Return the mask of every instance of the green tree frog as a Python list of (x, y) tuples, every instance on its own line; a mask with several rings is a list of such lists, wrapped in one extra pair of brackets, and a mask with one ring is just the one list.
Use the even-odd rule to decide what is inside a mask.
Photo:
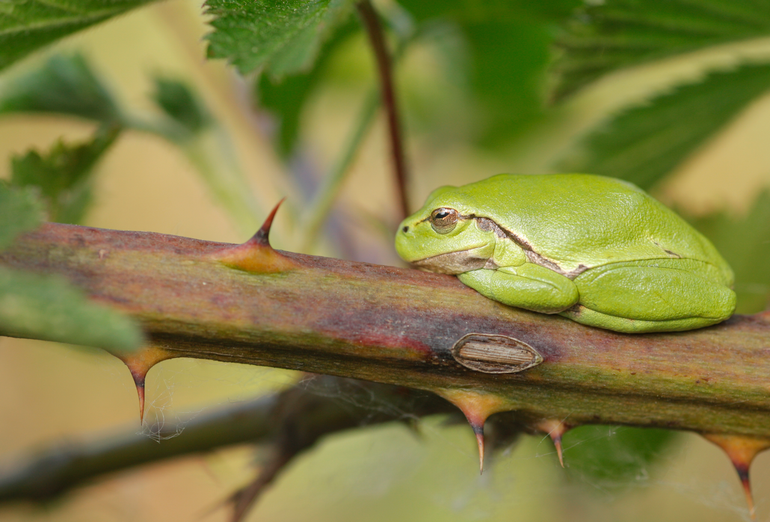
[(712, 244), (672, 211), (634, 185), (614, 178), (584, 174), (520, 175), (502, 174), (460, 187), (444, 186), (433, 191), (422, 208), (402, 222), (396, 237), (396, 251), (405, 260), (427, 271), (457, 275), (460, 281), (489, 298), (505, 304), (547, 314), (559, 314), (585, 325), (626, 333), (678, 331), (700, 328), (726, 320), (734, 311), (736, 300), (731, 269)]

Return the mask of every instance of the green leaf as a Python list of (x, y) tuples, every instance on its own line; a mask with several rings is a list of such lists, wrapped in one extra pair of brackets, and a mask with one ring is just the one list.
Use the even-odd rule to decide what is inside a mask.
[(354, 0), (206, 0), (206, 14), (214, 17), (209, 23), (215, 30), (206, 36), (208, 43), (208, 56), (212, 58), (225, 58), (244, 75), (263, 66), (274, 77), (279, 78), (284, 75), (310, 70), (323, 41), (327, 39), (337, 25), (344, 21), (353, 9)]
[(557, 42), (564, 52), (554, 68), (560, 77), (554, 98), (562, 98), (613, 70), (714, 45), (770, 35), (770, 3), (756, 0), (608, 0), (604, 2), (592, 2), (578, 11), (566, 28), (565, 33)]
[(724, 213), (718, 213), (707, 217), (690, 219), (694, 226), (710, 239), (730, 265), (735, 273), (735, 290), (738, 296), (738, 304), (737, 313), (754, 313), (770, 308), (770, 272), (767, 261), (770, 257), (770, 195), (770, 191), (765, 191), (760, 195), (747, 215), (738, 219), (731, 217)]
[(36, 229), (43, 222), (43, 210), (35, 189), (30, 187), (21, 189), (8, 186), (4, 181), (0, 180), (0, 250), (9, 246), (19, 234)]
[[(400, 3), (423, 25), (430, 24), (438, 20), (444, 20), (459, 28), (467, 47), (469, 70), (462, 73), (468, 78), (474, 112), (478, 117), (476, 138), (481, 145), (492, 146), (509, 143), (510, 138), (526, 131), (530, 124), (544, 114), (546, 98), (546, 84), (548, 67), (552, 60), (552, 46), (557, 23), (564, 23), (575, 7), (581, 4), (578, 0), (554, 0), (534, 2), (524, 0), (480, 2), (469, 0), (405, 0)], [(455, 68), (463, 61), (456, 61)]]
[(154, 77), (155, 89), (152, 97), (155, 102), (164, 112), (168, 116), (193, 135), (199, 132), (212, 123), (211, 116), (203, 104), (195, 95), (190, 87), (181, 81), (169, 78)]
[(656, 97), (644, 105), (626, 110), (592, 131), (558, 166), (559, 170), (600, 174), (626, 179), (648, 190), (721, 129), (751, 102), (770, 90), (770, 64), (746, 64), (733, 70), (712, 73), (699, 82), (677, 87), (672, 92)]
[(91, 199), (91, 180), (89, 174), (93, 171), (93, 167), (103, 154), (114, 142), (122, 129), (117, 126), (102, 126), (96, 132), (92, 140), (78, 145), (68, 145), (60, 141), (44, 156), (33, 149), (22, 156), (14, 156), (11, 161), (12, 169), (11, 183), (16, 186), (25, 187), (38, 187), (47, 204), (51, 221), (70, 223), (77, 223), (81, 221)]
[(587, 425), (570, 430), (563, 437), (564, 458), (570, 464), (566, 469), (567, 474), (577, 479), (594, 491), (617, 490), (637, 482), (640, 478), (649, 476), (649, 469), (678, 436), (676, 432), (666, 430), (594, 425)]
[(256, 97), (261, 108), (265, 109), (275, 116), (278, 128), (276, 143), (279, 153), (285, 157), (290, 154), (296, 142), (300, 126), (300, 117), (307, 101), (314, 90), (321, 83), (326, 66), (336, 50), (350, 37), (361, 28), (353, 19), (342, 25), (323, 46), (318, 58), (307, 72), (285, 77), (281, 79), (273, 78), (265, 74), (261, 75), (256, 85)]
[[(143, 339), (142, 331), (131, 320), (108, 307), (91, 302), (77, 289), (59, 276), (42, 276), (0, 267), (0, 335), (33, 338), (121, 350), (130, 350), (140, 346)], [(0, 182), (0, 249), (7, 248), (19, 234), (37, 228), (42, 220), (42, 209), (34, 187), (10, 187), (4, 182)]]
[(116, 122), (121, 120), (119, 108), (107, 88), (91, 69), (83, 56), (78, 54), (70, 56), (58, 55), (48, 60), (42, 67), (0, 84), (0, 113), (36, 112), (68, 114), (83, 118), (104, 122)]
[(143, 342), (142, 332), (134, 322), (122, 314), (107, 307), (90, 301), (76, 288), (59, 276), (42, 276), (0, 267), (0, 335), (40, 339), (124, 351), (138, 348)]
[(148, 3), (154, 0), (58, 0), (54, 2), (42, 0), (2, 0), (0, 4), (0, 70), (35, 50), (65, 36), (128, 11), (134, 8)]
[(563, 20), (570, 16), (575, 8), (581, 5), (581, 0), (542, 0), (535, 2), (528, 0), (487, 0), (483, 2), (476, 0), (403, 0), (399, 2), (416, 20), (423, 22), (427, 20), (439, 18), (460, 23), (470, 23), (487, 22), (495, 20), (503, 22), (549, 22)]
[(506, 143), (509, 137), (525, 130), (526, 124), (543, 114), (545, 106), (545, 84), (547, 67), (550, 62), (551, 30), (544, 24), (499, 21), (495, 20), (462, 25), (468, 39), (471, 55), (470, 83), (482, 111), (483, 127), (480, 137), (481, 144), (492, 145)]

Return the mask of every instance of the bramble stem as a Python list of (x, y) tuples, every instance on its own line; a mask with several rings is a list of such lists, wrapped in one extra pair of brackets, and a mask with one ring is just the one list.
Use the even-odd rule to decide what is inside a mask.
[[(423, 389), (456, 398), (468, 393), (498, 400), (505, 409), (516, 410), (535, 420), (570, 418), (570, 423), (620, 424), (770, 438), (770, 366), (766, 363), (770, 338), (770, 313), (734, 317), (720, 325), (682, 333), (626, 335), (583, 326), (563, 318), (523, 311), (486, 299), (450, 276), (290, 253), (274, 253), (290, 261), (291, 267), (279, 272), (252, 273), (228, 267), (218, 261), (217, 253), (233, 246), (152, 233), (114, 231), (49, 223), (37, 231), (24, 235), (0, 255), (0, 266), (63, 276), (101, 303), (112, 304), (141, 322), (153, 345), (174, 357), (193, 357), (310, 371)], [(519, 373), (494, 375), (464, 368), (453, 356), (452, 347), (470, 333), (508, 336), (535, 349), (544, 359), (540, 365)]]

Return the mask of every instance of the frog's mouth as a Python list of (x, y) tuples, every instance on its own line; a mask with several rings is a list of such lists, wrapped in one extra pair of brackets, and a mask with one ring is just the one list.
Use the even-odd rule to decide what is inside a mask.
[(482, 251), (485, 247), (466, 250), (444, 253), (411, 262), (413, 265), (422, 270), (438, 273), (455, 275), (470, 271), (484, 268), (496, 270), (497, 266), (487, 255), (483, 255)]

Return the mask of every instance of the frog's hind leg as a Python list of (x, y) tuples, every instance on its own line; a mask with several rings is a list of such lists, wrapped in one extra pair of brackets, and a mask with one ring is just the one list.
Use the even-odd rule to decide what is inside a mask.
[(595, 268), (583, 273), (574, 280), (580, 293), (580, 304), (561, 314), (580, 323), (621, 332), (636, 333), (661, 331), (680, 331), (704, 327), (726, 320), (734, 311), (736, 299), (734, 292), (706, 270), (694, 270), (693, 264), (697, 261), (668, 259), (625, 263)]
[(571, 309), (559, 314), (579, 323), (608, 330), (625, 333), (669, 332), (690, 330), (709, 326), (722, 321), (722, 319), (718, 320), (699, 318), (691, 318), (660, 321), (649, 321), (619, 317), (591, 310), (581, 305), (577, 305)]

